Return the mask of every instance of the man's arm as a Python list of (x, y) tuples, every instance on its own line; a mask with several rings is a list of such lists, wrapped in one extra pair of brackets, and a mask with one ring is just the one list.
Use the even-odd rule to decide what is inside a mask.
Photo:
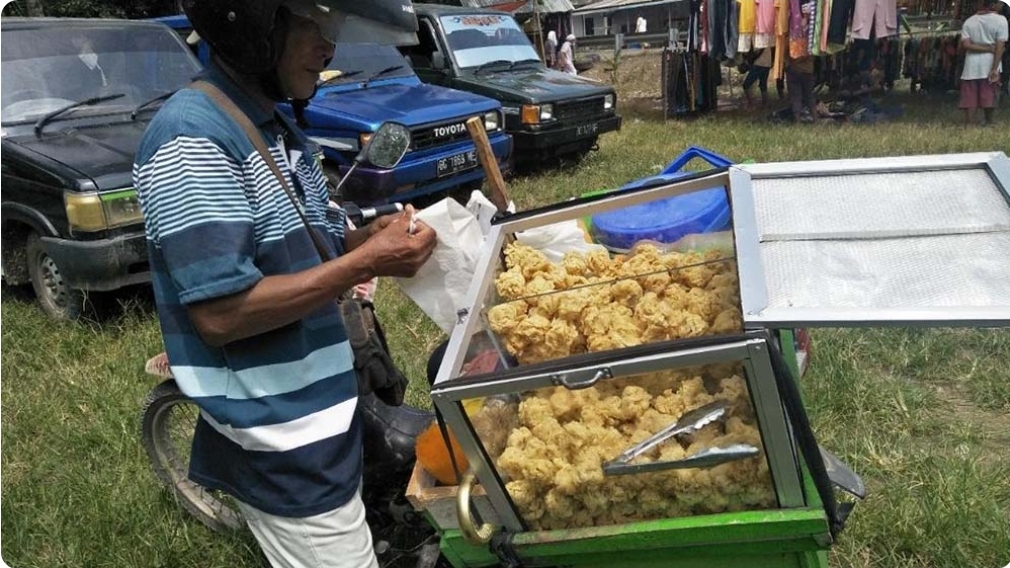
[[(403, 223), (388, 223), (345, 255), (294, 274), (266, 276), (250, 288), (239, 293), (192, 304), (188, 308), (190, 317), (204, 341), (213, 346), (220, 346), (282, 327), (299, 320), (322, 307), (335, 301), (338, 296), (355, 285), (378, 276), (412, 276), (428, 260), (435, 243), (435, 232), (419, 221), (416, 232), (409, 236)], [(367, 227), (359, 232), (367, 232)]]
[(988, 79), (990, 83), (998, 83), (1000, 80), (1000, 75), (999, 70), (1003, 55), (1006, 45), (1006, 41), (997, 41), (995, 48), (993, 61)]
[(978, 44), (974, 43), (968, 38), (962, 38), (961, 46), (965, 51), (981, 53), (995, 53), (996, 45), (984, 44)]

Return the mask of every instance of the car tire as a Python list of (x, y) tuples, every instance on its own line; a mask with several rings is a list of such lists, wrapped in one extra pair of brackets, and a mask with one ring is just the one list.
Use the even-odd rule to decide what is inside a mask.
[(46, 252), (37, 233), (33, 232), (28, 235), (26, 246), (26, 254), (30, 279), (37, 299), (44, 311), (53, 318), (73, 321), (79, 319), (83, 313), (86, 299), (83, 291), (71, 288), (66, 284), (56, 263)]

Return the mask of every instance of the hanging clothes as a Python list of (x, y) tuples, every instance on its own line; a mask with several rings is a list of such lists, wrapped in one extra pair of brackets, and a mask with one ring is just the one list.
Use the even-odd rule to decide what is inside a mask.
[(775, 8), (776, 12), (775, 25), (775, 60), (770, 74), (770, 78), (776, 80), (785, 76), (786, 63), (788, 59), (789, 51), (789, 0), (775, 0)]
[(848, 29), (850, 25), (855, 7), (856, 0), (832, 0), (829, 28), (827, 34), (828, 49), (833, 49), (837, 51), (841, 51), (845, 49)]
[(666, 111), (668, 116), (684, 116), (697, 113), (716, 111), (717, 107), (717, 90), (720, 80), (719, 63), (714, 58), (696, 51), (668, 50), (664, 51), (663, 63), (664, 91), (666, 101)]
[(898, 26), (896, 0), (855, 0), (853, 10), (851, 26), (851, 34), (853, 39), (885, 38), (897, 34)]
[(708, 14), (709, 49), (708, 54), (717, 60), (733, 59), (736, 55), (738, 39), (738, 27), (737, 5), (735, 0), (708, 0), (707, 4)]
[(775, 16), (776, 12), (775, 8), (776, 0), (755, 0), (757, 10), (755, 26), (754, 49), (760, 49), (773, 47), (775, 42)]
[(746, 53), (751, 52), (754, 48), (754, 38), (756, 26), (757, 12), (757, 5), (756, 0), (736, 0), (738, 7), (739, 20), (738, 27), (738, 32), (739, 38), (737, 48), (738, 53)]

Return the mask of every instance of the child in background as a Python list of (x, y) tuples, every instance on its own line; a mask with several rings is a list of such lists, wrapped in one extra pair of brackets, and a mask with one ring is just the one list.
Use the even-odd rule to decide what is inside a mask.
[(766, 107), (768, 102), (767, 92), (768, 90), (768, 78), (773, 59), (773, 48), (764, 48), (758, 52), (756, 58), (752, 61), (748, 70), (742, 86), (746, 99), (748, 108), (754, 108), (754, 99), (751, 87), (757, 82), (761, 98), (761, 108)]

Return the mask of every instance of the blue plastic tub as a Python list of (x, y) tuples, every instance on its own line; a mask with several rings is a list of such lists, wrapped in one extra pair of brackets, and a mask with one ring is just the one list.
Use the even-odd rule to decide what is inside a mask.
[[(663, 243), (674, 243), (686, 235), (721, 231), (729, 228), (731, 214), (725, 188), (716, 187), (649, 203), (627, 207), (592, 216), (589, 228), (594, 241), (614, 251), (620, 252), (627, 251), (640, 240), (651, 240)], [(635, 181), (620, 189), (628, 189), (659, 181), (674, 181), (686, 174), (677, 173), (656, 176)]]

